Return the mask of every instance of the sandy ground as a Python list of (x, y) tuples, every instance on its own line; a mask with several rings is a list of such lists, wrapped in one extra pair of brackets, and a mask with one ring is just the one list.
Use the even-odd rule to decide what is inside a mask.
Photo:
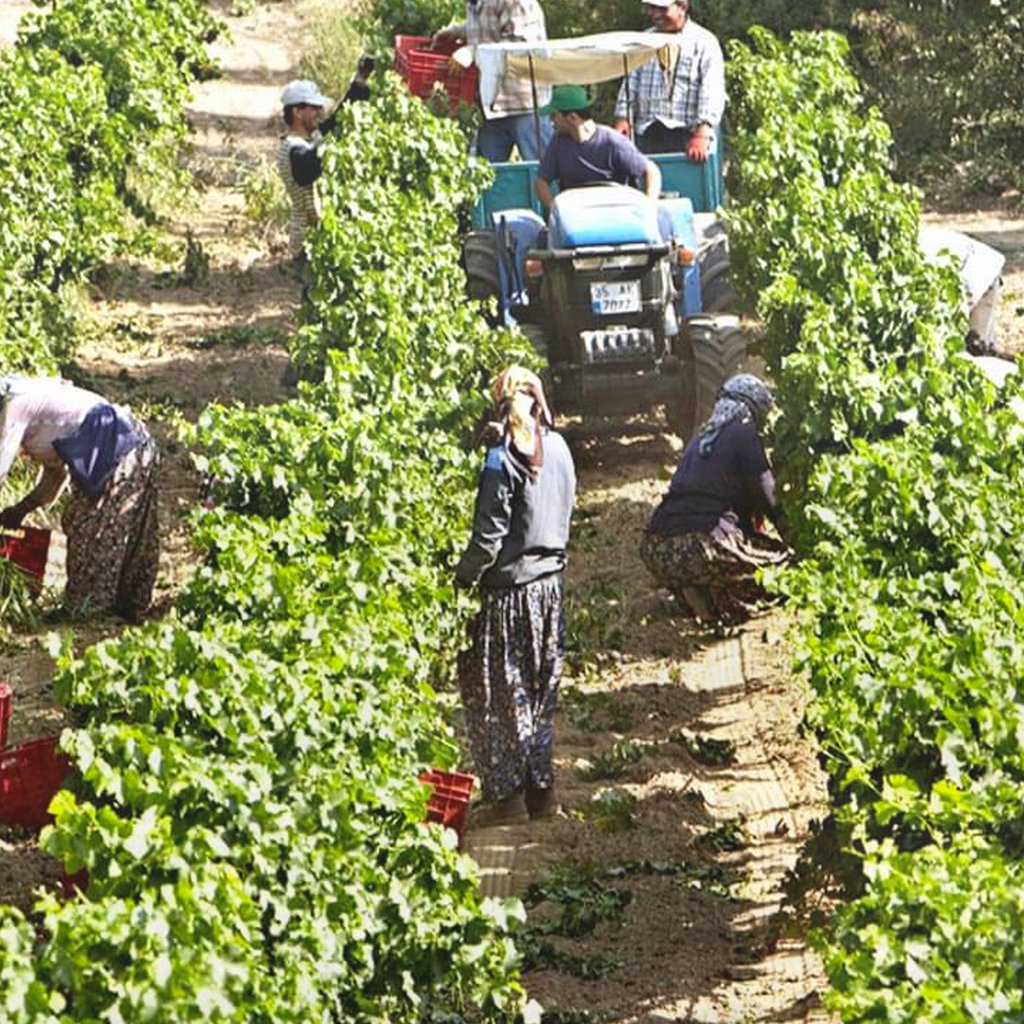
[[(629, 901), (622, 914), (579, 937), (554, 936), (556, 950), (585, 960), (573, 970), (546, 962), (524, 976), (529, 993), (548, 1008), (591, 1011), (597, 1020), (625, 1023), (826, 1020), (819, 1002), (824, 983), (819, 963), (798, 938), (780, 938), (781, 887), (813, 820), (825, 813), (825, 789), (812, 746), (797, 734), (806, 695), (790, 674), (782, 614), (763, 616), (724, 640), (709, 636), (650, 584), (636, 554), (640, 533), (674, 463), (679, 445), (654, 419), (569, 422), (566, 429), (579, 470), (580, 492), (567, 586), (572, 655), (557, 726), (558, 787), (563, 813), (552, 821), (469, 832), (468, 845), (494, 894), (523, 893), (531, 882), (569, 867), (625, 894)], [(707, 764), (679, 742), (685, 736), (731, 747), (735, 756), (722, 764)], [(628, 820), (592, 814), (609, 793), (635, 802)], [(604, 771), (610, 751), (631, 746), (641, 754), (618, 773)], [(558, 908), (548, 899), (531, 911), (531, 923), (551, 920)], [(718, 840), (738, 828), (736, 849), (717, 848)], [(602, 977), (581, 977), (579, 972), (606, 970)]]

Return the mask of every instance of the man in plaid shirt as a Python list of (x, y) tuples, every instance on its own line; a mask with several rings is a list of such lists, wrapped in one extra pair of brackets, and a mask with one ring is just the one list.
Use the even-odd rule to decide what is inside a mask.
[[(492, 163), (508, 160), (514, 144), (523, 160), (537, 160), (546, 148), (553, 132), (550, 122), (535, 115), (533, 89), (529, 79), (520, 79), (507, 70), (493, 102), (483, 110), (483, 120), (476, 135), (475, 152)], [(446, 27), (435, 34), (433, 42), (449, 40), (459, 45), (509, 41), (544, 41), (547, 37), (545, 16), (537, 0), (466, 0), (466, 18), (463, 23)], [(550, 86), (537, 86), (537, 107), (546, 104), (550, 98)]]
[(724, 61), (721, 46), (713, 34), (688, 18), (688, 0), (643, 0), (643, 5), (653, 24), (653, 32), (679, 34), (679, 43), (669, 60), (655, 59), (633, 71), (620, 87), (613, 128), (629, 136), (632, 127), (638, 147), (644, 153), (685, 152), (691, 161), (702, 162), (706, 160), (723, 114), (725, 103)]

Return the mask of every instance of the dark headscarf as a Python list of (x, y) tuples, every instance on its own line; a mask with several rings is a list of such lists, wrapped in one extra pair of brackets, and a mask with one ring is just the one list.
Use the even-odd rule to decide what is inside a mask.
[(753, 422), (759, 431), (764, 427), (768, 412), (774, 403), (772, 392), (766, 384), (753, 374), (743, 373), (729, 378), (722, 386), (710, 416), (698, 433), (699, 454), (708, 458), (723, 428), (732, 422), (747, 423)]

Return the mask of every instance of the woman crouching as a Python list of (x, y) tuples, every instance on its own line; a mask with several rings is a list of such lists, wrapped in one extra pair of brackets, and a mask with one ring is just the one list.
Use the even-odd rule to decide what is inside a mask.
[(31, 379), (13, 376), (0, 379), (0, 485), (4, 481), (19, 450), (42, 466), (34, 490), (0, 514), (0, 526), (18, 528), (29, 513), (56, 500), (70, 475), (72, 492), (60, 519), (67, 538), (67, 582), (64, 607), (73, 617), (113, 612), (133, 622), (149, 608), (159, 560), (157, 509), (157, 447), (147, 429), (124, 408), (110, 404), (97, 394), (57, 378)]
[(774, 399), (768, 386), (753, 374), (739, 374), (724, 382), (710, 418), (684, 448), (667, 493), (654, 512), (641, 542), (640, 555), (653, 577), (701, 620), (729, 623), (743, 621), (766, 595), (754, 576), (758, 568), (784, 563), (789, 554), (783, 543), (759, 531), (758, 522), (766, 515), (778, 526), (778, 509), (773, 475), (764, 448), (761, 432)]

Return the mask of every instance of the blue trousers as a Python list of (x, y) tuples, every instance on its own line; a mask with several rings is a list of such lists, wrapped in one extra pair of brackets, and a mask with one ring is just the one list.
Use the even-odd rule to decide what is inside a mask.
[[(539, 160), (551, 139), (553, 128), (548, 118), (535, 118), (533, 112), (484, 120), (478, 130), (474, 144), (475, 154), (492, 163), (508, 161), (514, 145), (517, 150), (522, 160)], [(537, 137), (537, 124), (538, 120), (541, 134), (539, 147)]]

